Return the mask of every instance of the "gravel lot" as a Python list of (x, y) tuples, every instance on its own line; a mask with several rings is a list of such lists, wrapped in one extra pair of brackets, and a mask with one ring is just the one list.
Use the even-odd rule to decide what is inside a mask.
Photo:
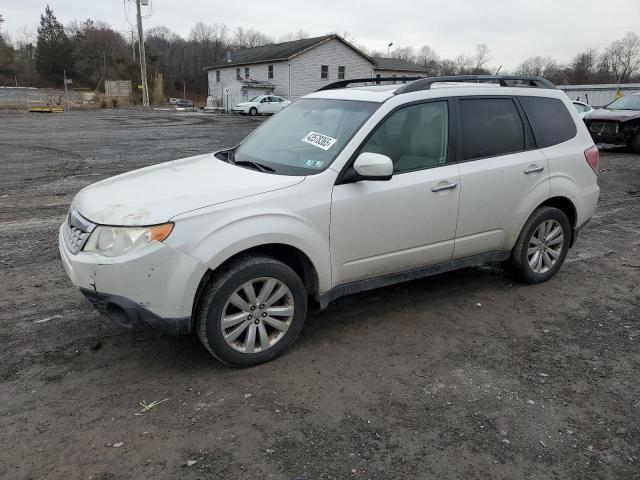
[[(41, 115), (0, 111), (0, 345), (0, 477), (4, 479), (138, 479), (143, 478), (272, 479), (573, 478), (640, 479), (640, 255), (640, 156), (618, 151), (602, 154), (601, 205), (559, 274), (548, 283), (530, 287), (513, 282), (494, 266), (464, 270), (341, 299), (308, 321), (296, 346), (277, 361), (249, 370), (229, 369), (214, 361), (194, 337), (171, 338), (150, 333), (131, 334), (96, 313), (66, 278), (57, 251), (57, 230), (75, 193), (88, 184), (125, 171), (234, 144), (248, 134), (261, 120), (130, 110)], [(141, 416), (139, 401), (167, 400)]]

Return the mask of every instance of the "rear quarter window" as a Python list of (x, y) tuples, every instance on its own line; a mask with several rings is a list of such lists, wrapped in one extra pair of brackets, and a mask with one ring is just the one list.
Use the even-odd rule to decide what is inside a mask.
[(563, 102), (559, 99), (542, 97), (518, 97), (531, 124), (538, 148), (543, 148), (559, 144), (575, 137), (577, 133), (577, 129), (573, 119)]

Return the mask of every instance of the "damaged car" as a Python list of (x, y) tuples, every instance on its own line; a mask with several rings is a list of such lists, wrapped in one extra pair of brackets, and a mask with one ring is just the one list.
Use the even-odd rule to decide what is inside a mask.
[(634, 150), (635, 152), (640, 153), (640, 92), (636, 92), (617, 99), (604, 108), (596, 110), (589, 114), (585, 118), (585, 122), (592, 137), (595, 143), (602, 143), (625, 146)]

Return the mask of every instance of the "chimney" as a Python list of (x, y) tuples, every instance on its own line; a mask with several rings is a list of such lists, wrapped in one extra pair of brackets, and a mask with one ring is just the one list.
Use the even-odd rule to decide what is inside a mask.
[(231, 57), (231, 51), (229, 50), (227, 50), (226, 55), (226, 59), (227, 63), (231, 63), (232, 62)]

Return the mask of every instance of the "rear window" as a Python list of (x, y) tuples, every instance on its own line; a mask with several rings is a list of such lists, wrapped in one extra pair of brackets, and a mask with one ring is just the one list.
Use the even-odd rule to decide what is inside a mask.
[(577, 129), (573, 119), (563, 102), (559, 99), (542, 97), (530, 97), (519, 97), (521, 103), (531, 124), (538, 148), (543, 148), (555, 145), (569, 140), (575, 137), (577, 133)]
[(477, 98), (460, 100), (460, 105), (462, 117), (463, 143), (463, 159), (468, 160), (502, 155), (525, 150), (525, 142), (524, 125), (513, 100), (509, 98)]

